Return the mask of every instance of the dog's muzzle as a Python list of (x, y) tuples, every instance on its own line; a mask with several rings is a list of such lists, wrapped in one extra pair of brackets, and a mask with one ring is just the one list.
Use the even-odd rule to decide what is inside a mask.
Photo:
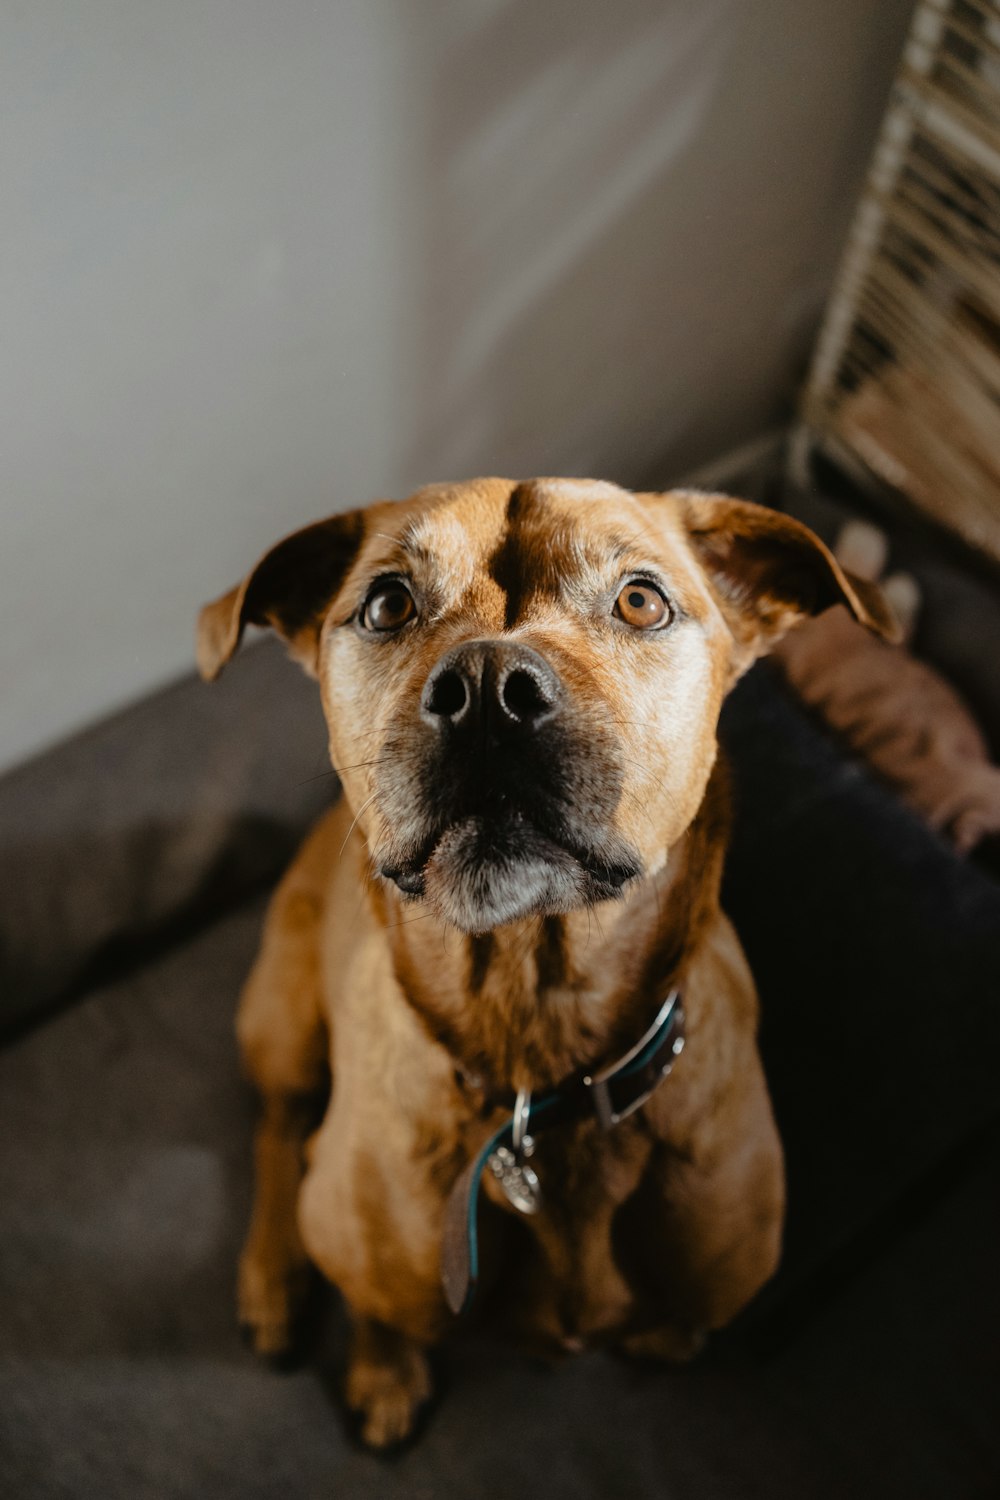
[(410, 842), (406, 857), (383, 862), (383, 873), (408, 894), (426, 896), (445, 919), (468, 931), (482, 931), (529, 914), (563, 912), (619, 895), (624, 884), (641, 872), (637, 856), (607, 827), (617, 804), (622, 775), (596, 726), (579, 718), (561, 676), (542, 654), (521, 641), (476, 639), (452, 648), (432, 667), (419, 698), (420, 766), (410, 783), (410, 819), (422, 829)]

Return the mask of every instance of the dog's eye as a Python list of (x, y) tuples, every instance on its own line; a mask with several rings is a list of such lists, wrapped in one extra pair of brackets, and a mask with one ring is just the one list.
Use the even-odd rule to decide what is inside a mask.
[(614, 613), (626, 623), (636, 629), (650, 629), (664, 624), (670, 620), (670, 610), (666, 600), (657, 588), (646, 582), (639, 581), (626, 584), (617, 597)]
[(387, 632), (397, 630), (416, 615), (416, 604), (405, 584), (398, 580), (388, 580), (377, 586), (368, 597), (362, 610), (361, 625), (370, 631)]

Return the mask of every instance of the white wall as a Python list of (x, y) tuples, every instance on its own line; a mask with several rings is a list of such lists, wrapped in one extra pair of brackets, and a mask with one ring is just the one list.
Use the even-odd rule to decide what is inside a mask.
[(628, 482), (661, 482), (763, 428), (782, 411), (814, 329), (906, 27), (908, 0), (378, 0), (7, 0), (0, 13), (0, 764), (8, 764), (190, 666), (193, 614), (281, 532), (327, 511), (469, 472), (596, 472)]

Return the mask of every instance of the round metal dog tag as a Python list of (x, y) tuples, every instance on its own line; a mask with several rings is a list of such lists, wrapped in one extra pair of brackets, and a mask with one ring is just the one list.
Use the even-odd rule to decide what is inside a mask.
[(525, 1214), (534, 1214), (539, 1210), (541, 1203), (541, 1189), (538, 1176), (530, 1166), (523, 1162), (519, 1163), (513, 1152), (505, 1146), (500, 1146), (488, 1157), (488, 1165), (508, 1200), (516, 1210)]

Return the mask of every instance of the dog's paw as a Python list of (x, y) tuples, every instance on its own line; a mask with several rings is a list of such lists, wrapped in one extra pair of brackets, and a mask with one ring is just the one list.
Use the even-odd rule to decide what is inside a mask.
[(687, 1362), (696, 1356), (704, 1346), (707, 1339), (707, 1332), (697, 1329), (687, 1329), (673, 1325), (663, 1325), (643, 1333), (634, 1335), (622, 1340), (621, 1351), (632, 1358), (678, 1363)]
[(371, 1448), (383, 1449), (399, 1444), (412, 1435), (418, 1412), (431, 1394), (430, 1370), (425, 1355), (416, 1347), (405, 1344), (391, 1361), (373, 1360), (361, 1356), (354, 1358), (348, 1373), (345, 1389), (345, 1399), (348, 1407), (360, 1417), (360, 1434), (363, 1442)]
[(253, 1253), (245, 1252), (239, 1262), (237, 1285), (237, 1308), (240, 1327), (254, 1351), (265, 1358), (277, 1361), (287, 1358), (296, 1345), (301, 1313), (309, 1291), (310, 1272), (307, 1265), (276, 1270), (265, 1265)]

